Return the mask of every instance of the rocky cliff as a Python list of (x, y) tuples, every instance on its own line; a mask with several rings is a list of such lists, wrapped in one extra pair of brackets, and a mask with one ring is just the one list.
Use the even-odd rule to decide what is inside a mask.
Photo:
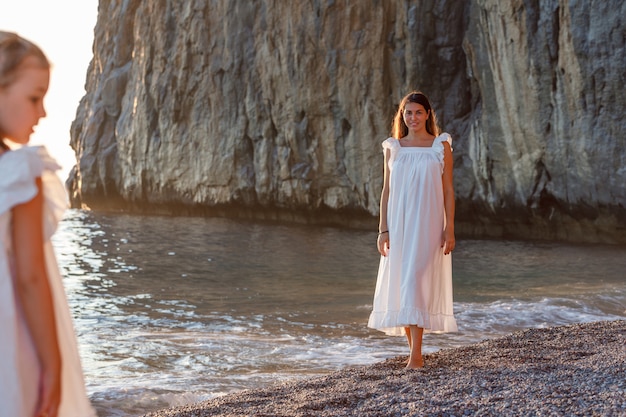
[(290, 1), (176, 0), (124, 1), (100, 0), (93, 59), (87, 73), (86, 90), (70, 132), (78, 163), (68, 178), (72, 204), (97, 209), (119, 209), (152, 212), (234, 215), (376, 227), (382, 176), (382, 141), (388, 136), (392, 114), (401, 97), (414, 88), (429, 94), (443, 127), (454, 139), (457, 230), (461, 235), (626, 243), (626, 98), (622, 92), (626, 81), (626, 2), (619, 0), (468, 0)]

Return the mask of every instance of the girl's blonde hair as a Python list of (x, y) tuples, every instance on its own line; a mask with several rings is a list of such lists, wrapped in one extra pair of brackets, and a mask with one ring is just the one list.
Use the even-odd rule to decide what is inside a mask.
[(50, 69), (50, 64), (47, 58), (41, 49), (33, 43), (14, 33), (10, 32), (0, 31), (0, 88), (8, 86), (14, 81), (18, 74), (25, 59), (32, 56), (36, 58), (42, 69)]
[[(29, 57), (35, 57), (39, 66), (44, 69), (50, 69), (50, 62), (40, 48), (33, 43), (14, 33), (10, 32), (0, 31), (0, 89), (9, 86), (16, 80), (25, 61)], [(0, 136), (0, 148), (8, 149), (3, 140)]]
[(398, 139), (405, 137), (408, 133), (408, 128), (404, 121), (403, 114), (407, 103), (414, 103), (421, 104), (428, 113), (428, 118), (426, 122), (426, 129), (428, 133), (435, 136), (439, 136), (439, 129), (436, 115), (430, 104), (430, 102), (426, 95), (419, 91), (412, 91), (403, 98), (400, 103), (397, 111), (393, 119), (392, 125), (391, 136)]

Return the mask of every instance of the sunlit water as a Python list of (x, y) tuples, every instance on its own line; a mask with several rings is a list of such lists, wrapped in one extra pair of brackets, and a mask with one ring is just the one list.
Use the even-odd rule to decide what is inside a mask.
[[(285, 379), (321, 375), (347, 366), (368, 364), (408, 353), (404, 339), (390, 337), (366, 328), (372, 300), (379, 257), (375, 247), (376, 232), (323, 227), (280, 225), (211, 218), (187, 218), (108, 215), (70, 209), (54, 238), (77, 331), (88, 392), (100, 416), (138, 416), (153, 410), (200, 401), (238, 390), (260, 387)], [(425, 353), (471, 343), (532, 327), (543, 327), (589, 321), (622, 319), (626, 317), (626, 248), (504, 241), (459, 240), (453, 258), (455, 310), (459, 333), (425, 336)]]

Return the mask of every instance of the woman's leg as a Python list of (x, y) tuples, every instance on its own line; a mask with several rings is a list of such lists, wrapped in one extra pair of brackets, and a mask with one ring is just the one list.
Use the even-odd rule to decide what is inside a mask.
[(411, 334), (410, 327), (406, 326), (408, 327), (404, 327), (405, 333), (407, 338), (408, 346), (409, 344), (409, 349), (411, 349), (412, 342), (411, 338)]
[(408, 336), (410, 333), (410, 353), (409, 360), (406, 367), (408, 369), (413, 369), (422, 368), (424, 365), (421, 349), (423, 334), (423, 328), (414, 325), (409, 326), (409, 332), (406, 332)]

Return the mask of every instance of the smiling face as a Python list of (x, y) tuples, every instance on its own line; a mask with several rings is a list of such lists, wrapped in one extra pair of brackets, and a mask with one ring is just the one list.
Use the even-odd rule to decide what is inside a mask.
[(405, 106), (403, 113), (403, 118), (406, 125), (410, 131), (417, 132), (425, 128), (428, 117), (428, 113), (422, 104), (412, 102), (408, 102)]
[(34, 126), (38, 124), (39, 120), (46, 115), (43, 102), (44, 97), (48, 89), (50, 75), (49, 70), (42, 67), (37, 57), (27, 57), (21, 65), (19, 76), (10, 84), (4, 87), (0, 87), (0, 136), (22, 145), (27, 144), (33, 131)]

